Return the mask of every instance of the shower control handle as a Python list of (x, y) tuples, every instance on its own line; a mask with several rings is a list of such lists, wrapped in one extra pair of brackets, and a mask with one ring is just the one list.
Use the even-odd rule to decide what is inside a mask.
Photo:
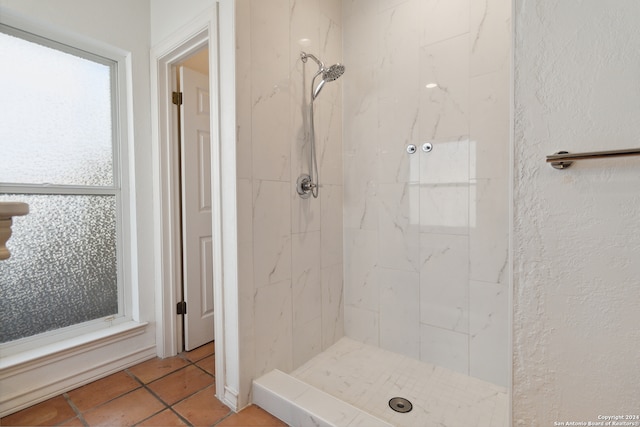
[(310, 176), (306, 174), (302, 174), (298, 179), (296, 185), (296, 190), (300, 197), (304, 199), (309, 198), (313, 191), (318, 185), (312, 181)]

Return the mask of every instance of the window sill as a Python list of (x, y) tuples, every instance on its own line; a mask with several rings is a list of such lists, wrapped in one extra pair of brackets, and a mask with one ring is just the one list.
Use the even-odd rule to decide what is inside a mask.
[(0, 357), (0, 379), (15, 375), (42, 366), (49, 364), (72, 355), (83, 353), (98, 348), (144, 333), (149, 322), (140, 323), (132, 321), (111, 327), (79, 336), (35, 349), (26, 351), (13, 355), (4, 357)]

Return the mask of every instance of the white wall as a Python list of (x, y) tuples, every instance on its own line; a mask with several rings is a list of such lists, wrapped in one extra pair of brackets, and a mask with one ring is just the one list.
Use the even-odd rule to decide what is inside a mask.
[[(153, 269), (154, 251), (151, 154), (149, 77), (150, 13), (148, 1), (117, 0), (108, 2), (97, 0), (53, 0), (45, 2), (32, 0), (0, 0), (0, 6), (13, 14), (105, 43), (131, 53), (131, 68), (133, 109), (130, 113), (133, 119), (130, 143), (135, 154), (135, 169), (136, 223), (135, 238), (138, 256), (137, 275), (134, 279), (137, 285), (133, 300), (141, 302), (134, 312), (134, 318), (142, 322), (150, 322), (144, 333), (126, 339), (117, 343), (96, 348), (78, 355), (62, 358), (48, 365), (13, 374), (9, 378), (3, 373), (2, 385), (4, 398), (15, 397), (8, 405), (24, 406), (57, 394), (150, 357), (155, 354), (154, 310), (154, 274)], [(2, 410), (8, 410), (4, 401)]]
[(640, 3), (634, 0), (563, 2), (539, 0), (515, 3), (515, 64), (514, 277), (514, 337), (513, 422), (515, 426), (546, 426), (569, 421), (598, 421), (598, 415), (639, 414), (640, 390), (639, 354), (640, 350), (640, 178), (640, 158), (587, 160), (575, 164), (568, 170), (556, 171), (544, 163), (545, 156), (561, 150), (577, 152), (640, 147), (640, 33), (638, 29)]
[(237, 127), (238, 131), (237, 168), (239, 251), (240, 346), (242, 400), (248, 402), (252, 379), (276, 368), (289, 372), (342, 337), (342, 139), (341, 80), (327, 84), (316, 102), (316, 126), (321, 188), (319, 198), (300, 199), (294, 185), (300, 173), (308, 173), (308, 144), (305, 134), (308, 124), (304, 118), (309, 98), (311, 78), (318, 68), (311, 60), (304, 66), (300, 59), (300, 39), (307, 38), (311, 41), (304, 49), (326, 60), (328, 65), (342, 60), (341, 9), (339, 0), (238, 0), (236, 4)]
[(171, 0), (151, 0), (150, 5), (151, 11), (150, 16), (151, 46), (155, 46), (174, 33), (183, 26), (196, 18), (201, 12), (216, 6), (216, 0), (182, 0), (178, 2)]
[[(345, 77), (344, 111), (345, 221), (345, 327), (347, 336), (506, 386), (508, 375), (508, 279), (507, 275), (508, 217), (509, 69), (510, 5), (507, 0), (467, 1), (386, 0), (375, 2), (343, 1)], [(419, 149), (424, 142), (433, 142), (433, 152), (425, 153)], [(407, 144), (417, 144), (419, 151), (411, 156), (406, 151)], [(439, 87), (427, 90), (426, 83), (437, 82)]]

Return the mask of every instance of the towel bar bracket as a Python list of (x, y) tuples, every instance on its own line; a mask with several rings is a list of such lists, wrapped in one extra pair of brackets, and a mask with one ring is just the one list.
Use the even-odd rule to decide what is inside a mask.
[[(573, 161), (553, 161), (555, 162), (550, 162), (550, 165), (554, 168), (560, 170), (568, 168), (573, 164)], [(553, 155), (570, 154), (566, 151), (560, 151), (555, 153)]]

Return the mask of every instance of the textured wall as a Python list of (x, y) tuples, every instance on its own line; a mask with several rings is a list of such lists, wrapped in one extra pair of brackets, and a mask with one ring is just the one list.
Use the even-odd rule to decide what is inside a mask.
[(304, 49), (324, 59), (328, 65), (342, 60), (340, 0), (240, 0), (236, 2), (237, 132), (237, 187), (238, 195), (241, 388), (249, 392), (251, 379), (276, 368), (287, 372), (300, 365), (342, 336), (342, 139), (341, 80), (326, 85), (315, 104), (317, 143), (321, 185), (319, 199), (301, 199), (294, 188), (300, 173), (308, 173), (308, 129), (307, 110), (311, 80), (318, 67), (311, 61), (304, 65), (300, 59), (300, 39), (310, 39)]
[(564, 171), (556, 171), (544, 163), (545, 156), (560, 150), (576, 152), (634, 147), (640, 146), (640, 33), (638, 29), (640, 3), (634, 0), (564, 2), (546, 1), (515, 2), (515, 75), (514, 290), (514, 348), (513, 425), (518, 426), (546, 426), (558, 421), (597, 421), (598, 415), (639, 414), (640, 390), (639, 354), (640, 350), (640, 158), (583, 161)]
[[(345, 331), (352, 338), (507, 386), (508, 374), (508, 280), (506, 275), (508, 234), (508, 184), (510, 3), (506, 0), (470, 1), (385, 0), (374, 2), (347, 0), (343, 1), (344, 53), (346, 67), (344, 101), (345, 225)], [(407, 144), (421, 145), (429, 140), (435, 146), (431, 153), (406, 154)], [(433, 81), (440, 86), (429, 90), (425, 85)]]

